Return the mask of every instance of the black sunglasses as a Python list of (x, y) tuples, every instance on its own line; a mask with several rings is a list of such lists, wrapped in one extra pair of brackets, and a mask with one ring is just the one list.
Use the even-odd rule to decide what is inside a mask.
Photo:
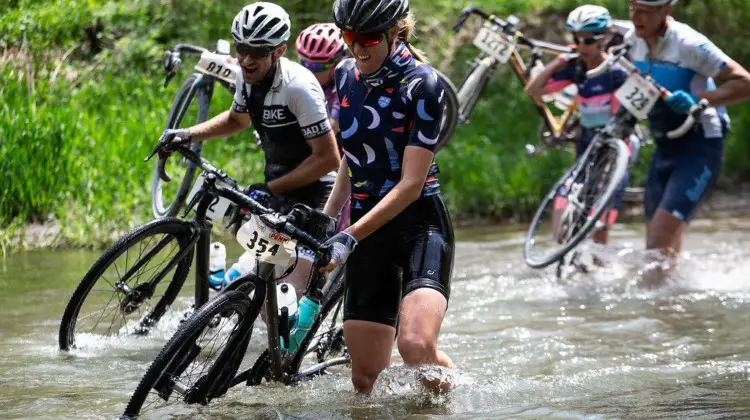
[(260, 59), (269, 57), (277, 47), (265, 46), (252, 46), (243, 44), (235, 43), (235, 50), (238, 56), (248, 56), (253, 59)]
[(604, 38), (604, 35), (595, 35), (588, 37), (584, 38), (580, 38), (576, 36), (573, 37), (574, 43), (579, 46), (582, 42), (585, 45), (590, 45), (594, 44), (601, 39)]

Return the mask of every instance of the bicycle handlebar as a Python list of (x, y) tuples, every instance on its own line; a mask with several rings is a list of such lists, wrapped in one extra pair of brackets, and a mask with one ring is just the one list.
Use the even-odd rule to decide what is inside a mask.
[[(619, 64), (630, 74), (636, 73), (640, 75), (643, 75), (637, 67), (625, 57), (629, 50), (629, 45), (624, 45), (616, 49), (612, 49), (613, 52), (604, 62), (594, 69), (587, 71), (586, 77), (589, 78), (598, 76), (611, 69), (615, 64)], [(689, 109), (687, 117), (681, 126), (676, 129), (666, 133), (666, 138), (673, 139), (681, 137), (687, 133), (693, 126), (702, 113), (708, 108), (709, 104), (706, 99), (701, 99), (698, 103), (694, 105)], [(659, 91), (659, 95), (663, 100), (667, 100), (673, 94), (668, 90), (654, 81), (648, 74), (643, 78)]]
[(172, 50), (172, 52), (180, 53), (185, 52), (199, 54), (209, 51), (202, 47), (189, 44), (180, 43), (175, 45)]
[(298, 228), (295, 224), (301, 222), (290, 211), (290, 215), (282, 215), (271, 209), (265, 207), (242, 192), (234, 188), (220, 186), (216, 186), (215, 190), (218, 195), (240, 205), (241, 207), (249, 209), (252, 213), (261, 216), (261, 220), (266, 223), (269, 227), (286, 234), (301, 243), (315, 252), (321, 251), (324, 247), (322, 243), (318, 241), (306, 232)]
[[(217, 195), (228, 199), (243, 208), (247, 208), (254, 214), (262, 216), (261, 220), (274, 229), (286, 234), (316, 252), (327, 252), (321, 243), (306, 232), (298, 228), (293, 224), (298, 222), (292, 212), (288, 215), (280, 215), (275, 210), (265, 207), (239, 190), (237, 182), (222, 171), (213, 166), (210, 162), (193, 151), (188, 147), (180, 145), (175, 152), (180, 154), (200, 168), (207, 174), (207, 179), (211, 179), (213, 187)], [(164, 141), (159, 143), (146, 159), (147, 160), (164, 148), (169, 143)], [(165, 176), (164, 167), (167, 157), (159, 156), (159, 174)], [(217, 180), (227, 184), (227, 186), (214, 185)], [(187, 208), (192, 208), (195, 203), (190, 203)]]
[(508, 22), (501, 19), (478, 8), (471, 6), (467, 6), (461, 13), (453, 26), (454, 32), (458, 32), (463, 26), (470, 15), (474, 14), (479, 16), (483, 19), (491, 22), (501, 28), (505, 34), (512, 36), (518, 41), (519, 45), (533, 49), (536, 48), (553, 53), (570, 53), (574, 51), (571, 48), (539, 40), (528, 38), (514, 28), (517, 23)]

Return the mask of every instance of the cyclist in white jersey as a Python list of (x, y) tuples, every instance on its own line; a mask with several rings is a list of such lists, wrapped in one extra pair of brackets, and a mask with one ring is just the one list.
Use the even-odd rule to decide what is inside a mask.
[[(723, 157), (723, 140), (729, 123), (721, 108), (750, 98), (750, 73), (724, 53), (704, 36), (687, 25), (676, 21), (670, 16), (675, 0), (630, 0), (629, 11), (634, 27), (624, 41), (632, 46), (630, 50), (631, 60), (641, 71), (651, 75), (656, 82), (674, 93), (668, 100), (659, 100), (649, 115), (649, 120), (656, 147), (649, 173), (644, 202), (647, 225), (647, 249), (661, 249), (663, 254), (673, 256), (680, 251), (684, 232), (697, 207), (719, 175)], [(710, 106), (703, 114), (699, 122), (683, 137), (671, 140), (666, 138), (666, 133), (680, 126), (686, 118), (687, 111), (701, 99), (707, 100)], [(711, 79), (719, 84), (714, 88)]]
[[(252, 126), (259, 133), (265, 157), (265, 182), (250, 186), (247, 192), (249, 196), (264, 205), (286, 212), (296, 203), (302, 203), (314, 208), (322, 209), (330, 193), (340, 160), (335, 137), (328, 118), (324, 93), (314, 75), (302, 66), (282, 57), (286, 51), (291, 27), (289, 16), (280, 6), (266, 2), (256, 2), (244, 7), (234, 19), (231, 30), (241, 71), (237, 78), (234, 104), (230, 109), (205, 122), (186, 129), (165, 130), (162, 139), (182, 138), (173, 145), (233, 135)], [(303, 249), (296, 268), (288, 279), (300, 293), (312, 266), (312, 253)], [(212, 279), (211, 286), (217, 288), (222, 286), (221, 279)], [(223, 282), (230, 281), (231, 269)]]

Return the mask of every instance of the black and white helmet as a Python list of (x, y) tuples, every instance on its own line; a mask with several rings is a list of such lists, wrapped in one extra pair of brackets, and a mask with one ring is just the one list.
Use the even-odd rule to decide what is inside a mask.
[(409, 0), (335, 0), (333, 7), (334, 21), (337, 26), (343, 30), (361, 33), (374, 33), (384, 31), (395, 25), (398, 21), (407, 15), (409, 11)]
[(288, 14), (283, 8), (275, 4), (267, 2), (257, 2), (246, 6), (238, 13), (234, 19), (232, 26), (232, 34), (234, 41), (240, 44), (255, 46), (276, 46), (287, 42), (290, 37), (291, 22)]

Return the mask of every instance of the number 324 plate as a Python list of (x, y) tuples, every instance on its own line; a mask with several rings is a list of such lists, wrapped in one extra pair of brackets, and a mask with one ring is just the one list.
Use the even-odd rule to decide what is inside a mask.
[(261, 221), (258, 215), (253, 214), (250, 220), (241, 226), (237, 234), (237, 239), (244, 249), (254, 255), (258, 260), (272, 264), (282, 265), (287, 263), (297, 243), (289, 237), (274, 230)]

